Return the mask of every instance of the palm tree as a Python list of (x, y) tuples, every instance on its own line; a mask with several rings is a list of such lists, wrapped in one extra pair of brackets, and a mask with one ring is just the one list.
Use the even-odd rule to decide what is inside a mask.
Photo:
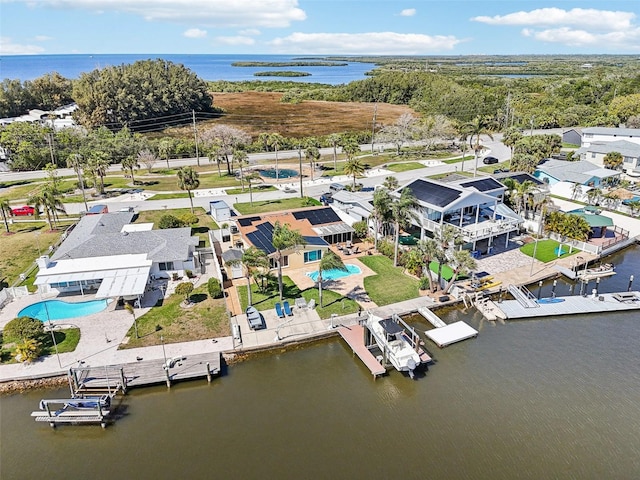
[[(430, 238), (418, 240), (416, 248), (420, 255), (425, 269), (426, 267), (430, 291), (434, 293), (432, 273), (430, 266), (433, 259), (438, 258), (440, 247), (437, 241)], [(424, 275), (424, 269), (423, 271), (423, 277)]]
[(314, 179), (313, 173), (314, 171), (314, 162), (316, 162), (320, 159), (321, 155), (318, 147), (314, 145), (309, 145), (305, 150), (305, 159), (309, 162), (311, 171), (311, 181), (315, 180)]
[(337, 270), (348, 271), (342, 260), (336, 253), (329, 249), (322, 257), (319, 263), (318, 268), (318, 278), (317, 278), (319, 293), (319, 302), (321, 309), (323, 306), (322, 288), (323, 276), (323, 272), (330, 270)]
[(395, 235), (394, 250), (394, 266), (398, 266), (399, 235), (401, 228), (406, 228), (416, 217), (415, 209), (419, 207), (418, 201), (412, 192), (410, 188), (404, 188), (401, 192), (400, 197), (392, 201), (391, 206), (392, 214), (394, 222)]
[(87, 203), (86, 196), (83, 179), (82, 180), (83, 170), (87, 165), (85, 160), (83, 156), (79, 154), (73, 154), (68, 157), (67, 162), (67, 166), (73, 168), (77, 176), (78, 180), (78, 186), (81, 190), (82, 195), (85, 208), (85, 211), (88, 211), (88, 207)]
[(110, 164), (109, 157), (107, 153), (103, 151), (96, 151), (91, 153), (88, 163), (88, 167), (99, 177), (100, 181), (99, 187), (98, 189), (100, 194), (104, 194), (104, 178), (107, 174)]
[(341, 145), (343, 153), (346, 155), (348, 161), (352, 160), (356, 154), (361, 151), (360, 147), (358, 143), (355, 139), (351, 137), (343, 138)]
[(278, 154), (280, 147), (284, 144), (285, 140), (281, 134), (277, 133), (273, 133), (268, 136), (267, 141), (267, 145), (274, 148), (275, 156), (275, 180), (277, 184), (279, 179), (278, 163), (279, 157), (278, 159)]
[(193, 214), (194, 210), (191, 192), (192, 190), (197, 189), (200, 183), (198, 173), (191, 166), (186, 166), (179, 169), (177, 173), (178, 179), (178, 187), (182, 190), (187, 190), (191, 206), (191, 211)]
[(256, 271), (266, 271), (269, 267), (269, 260), (267, 255), (264, 251), (252, 246), (244, 251), (241, 260), (235, 260), (228, 263), (231, 265), (242, 263), (247, 281), (247, 292), (248, 306), (252, 306), (251, 278)]
[(134, 324), (134, 329), (136, 337), (136, 338), (140, 338), (139, 335), (138, 330), (137, 321), (134, 308), (130, 303), (126, 302), (125, 301), (124, 308), (133, 316)]
[(121, 163), (122, 169), (123, 171), (128, 172), (132, 180), (132, 184), (135, 185), (135, 181), (134, 174), (135, 170), (139, 168), (139, 165), (135, 156), (131, 155), (124, 158)]
[(477, 263), (468, 250), (457, 250), (452, 253), (451, 260), (451, 266), (453, 270), (453, 275), (445, 287), (445, 291), (447, 293), (460, 274), (466, 274), (476, 269), (477, 267)]
[(393, 176), (386, 176), (383, 182), (383, 186), (390, 191), (396, 190), (399, 186), (399, 183), (397, 178)]
[(599, 203), (601, 201), (602, 197), (602, 190), (599, 188), (592, 188), (586, 193), (588, 204), (591, 205), (595, 205)]
[(521, 183), (516, 181), (514, 185), (514, 189), (511, 194), (513, 196), (515, 205), (516, 203), (517, 213), (524, 212), (525, 216), (527, 212), (527, 206), (529, 197), (532, 191), (535, 186), (533, 182), (528, 180)]
[(253, 206), (253, 202), (252, 187), (255, 181), (256, 182), (262, 182), (264, 181), (260, 175), (256, 172), (252, 172), (244, 177), (244, 179), (247, 183), (249, 188), (250, 198), (250, 205)]
[(345, 164), (344, 169), (344, 174), (353, 176), (353, 191), (356, 192), (356, 177), (363, 174), (366, 168), (359, 159), (351, 159)]
[(624, 159), (621, 153), (613, 151), (615, 152), (610, 152), (605, 155), (603, 159), (603, 164), (605, 168), (616, 170), (622, 166)]
[(342, 139), (340, 135), (335, 133), (332, 134), (330, 134), (327, 138), (328, 143), (329, 142), (333, 149), (334, 171), (338, 172), (337, 171), (337, 148), (340, 144)]
[(234, 149), (233, 154), (233, 160), (238, 164), (240, 171), (240, 178), (242, 190), (244, 193), (244, 181), (243, 166), (248, 164), (248, 155), (246, 151), (239, 149)]
[(8, 235), (10, 232), (8, 218), (11, 214), (11, 208), (8, 200), (4, 198), (0, 198), (0, 213), (2, 217), (6, 232)]
[(488, 118), (479, 116), (477, 117), (467, 125), (469, 135), (469, 143), (471, 148), (474, 152), (475, 156), (474, 177), (477, 175), (477, 166), (479, 154), (483, 147), (481, 143), (481, 135), (486, 135), (493, 141), (493, 137), (491, 134), (491, 123)]
[(306, 242), (300, 232), (296, 230), (292, 230), (288, 224), (283, 225), (276, 221), (272, 233), (272, 244), (276, 251), (275, 259), (277, 263), (278, 273), (279, 296), (281, 301), (283, 300), (282, 262), (283, 256), (283, 251), (289, 249), (304, 245)]
[(452, 225), (448, 224), (444, 224), (439, 232), (437, 240), (439, 242), (440, 246), (436, 254), (438, 262), (438, 273), (437, 282), (438, 286), (441, 285), (442, 277), (442, 268), (444, 264), (448, 259), (447, 255), (450, 250), (461, 241), (460, 233), (458, 229)]
[(35, 210), (34, 214), (34, 218), (39, 219), (40, 213), (40, 209), (42, 208), (47, 218), (47, 222), (50, 230), (54, 229), (55, 220), (57, 216), (57, 212), (66, 213), (62, 202), (60, 199), (59, 194), (55, 193), (51, 188), (44, 187), (31, 196), (28, 200), (28, 203), (33, 204)]
[(387, 189), (383, 188), (375, 189), (373, 196), (373, 207), (372, 216), (374, 220), (374, 248), (377, 252), (378, 246), (378, 236), (384, 225), (390, 221), (391, 215), (391, 205), (392, 199)]

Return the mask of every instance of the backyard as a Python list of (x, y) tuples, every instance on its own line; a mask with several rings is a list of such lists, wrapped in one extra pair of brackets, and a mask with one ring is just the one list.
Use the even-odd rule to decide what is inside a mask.
[(405, 274), (403, 267), (394, 267), (391, 259), (381, 255), (365, 256), (358, 258), (362, 263), (376, 272), (376, 275), (371, 276), (364, 278), (364, 287), (370, 298), (373, 302), (380, 306), (391, 304), (419, 297), (418, 280)]
[[(331, 314), (344, 315), (354, 313), (358, 311), (358, 305), (356, 302), (330, 290), (323, 289), (323, 301), (324, 307), (320, 308), (319, 295), (318, 289), (314, 287), (305, 289), (301, 291), (288, 276), (283, 276), (283, 295), (285, 299), (288, 299), (290, 304), (294, 304), (295, 298), (302, 297), (308, 302), (313, 299), (316, 301), (316, 310), (322, 319), (330, 318)], [(275, 308), (275, 303), (280, 302), (278, 288), (277, 280), (271, 278), (264, 290), (260, 290), (257, 284), (252, 283), (252, 304), (260, 311), (270, 310)], [(248, 306), (246, 282), (245, 285), (240, 285), (237, 288), (243, 312)]]
[(547, 239), (534, 242), (528, 243), (520, 247), (520, 251), (526, 255), (533, 257), (535, 252), (535, 258), (543, 263), (547, 263), (551, 261), (570, 256), (581, 252), (577, 249), (575, 247), (571, 249), (567, 244), (563, 244), (560, 251), (560, 243), (551, 239)]

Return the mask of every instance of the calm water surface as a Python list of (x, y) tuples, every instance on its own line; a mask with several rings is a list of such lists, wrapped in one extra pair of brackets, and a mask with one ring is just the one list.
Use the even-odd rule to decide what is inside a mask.
[[(470, 311), (452, 310), (443, 314), (447, 322), (463, 318), (481, 331), (478, 338), (440, 350), (428, 343), (435, 362), (424, 376), (414, 381), (395, 372), (375, 381), (339, 340), (324, 342), (291, 351), (265, 355), (229, 368), (226, 374), (209, 385), (202, 381), (181, 384), (171, 389), (156, 387), (134, 391), (123, 399), (122, 418), (105, 430), (93, 426), (52, 428), (34, 422), (29, 415), (42, 397), (66, 396), (66, 390), (29, 393), (0, 398), (0, 479), (145, 478), (304, 478), (561, 479), (640, 478), (640, 319), (638, 313), (558, 318), (489, 324)], [(621, 273), (602, 283), (601, 291), (626, 290), (628, 272), (639, 266), (640, 252), (637, 248), (611, 258)], [(556, 290), (565, 295), (569, 286), (561, 281)], [(423, 322), (415, 321), (419, 330), (427, 328)], [(550, 283), (543, 288), (543, 295), (552, 288)]]

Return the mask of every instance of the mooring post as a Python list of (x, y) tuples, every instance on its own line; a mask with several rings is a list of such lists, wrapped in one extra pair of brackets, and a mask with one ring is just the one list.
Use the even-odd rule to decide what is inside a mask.
[(212, 379), (211, 374), (210, 363), (208, 362), (206, 363), (207, 373), (207, 379), (208, 383), (210, 383)]
[(598, 291), (601, 278), (599, 277), (596, 278), (596, 281), (595, 292), (597, 296), (598, 292)]
[(541, 297), (541, 293), (543, 282), (541, 279), (538, 284), (538, 296), (537, 294), (538, 301)]
[(627, 291), (630, 292), (632, 288), (632, 286), (634, 279), (634, 275), (630, 275), (628, 286), (628, 287)]
[(555, 279), (553, 280), (552, 291), (552, 298), (555, 298), (556, 295), (555, 292), (557, 284), (557, 280)]
[(126, 378), (124, 374), (124, 369), (122, 366), (120, 369), (120, 377), (122, 388), (123, 394), (126, 394), (127, 386), (126, 382)]
[(166, 376), (166, 382), (167, 388), (170, 388), (171, 386), (171, 381), (167, 365), (164, 365), (164, 368)]

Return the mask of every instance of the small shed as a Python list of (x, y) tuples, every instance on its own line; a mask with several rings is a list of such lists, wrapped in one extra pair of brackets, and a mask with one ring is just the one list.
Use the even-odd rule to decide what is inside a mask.
[(242, 250), (233, 248), (227, 250), (222, 253), (222, 259), (229, 278), (234, 279), (243, 277), (244, 275), (242, 263), (241, 263), (243, 254)]
[(215, 221), (219, 224), (228, 221), (231, 217), (231, 210), (224, 200), (218, 200), (216, 201), (210, 201), (210, 214)]

